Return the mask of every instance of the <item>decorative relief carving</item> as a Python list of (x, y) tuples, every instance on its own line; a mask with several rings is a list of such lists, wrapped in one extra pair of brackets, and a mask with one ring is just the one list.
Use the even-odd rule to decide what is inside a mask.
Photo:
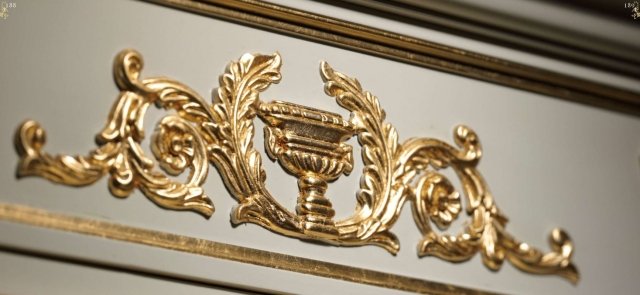
[[(114, 60), (114, 75), (121, 92), (111, 111), (106, 126), (96, 138), (99, 147), (85, 156), (53, 156), (41, 151), (46, 139), (44, 131), (35, 121), (27, 121), (19, 127), (15, 142), (20, 158), (18, 176), (41, 176), (53, 182), (75, 186), (89, 185), (108, 173), (110, 191), (115, 196), (126, 197), (136, 188), (161, 207), (177, 210), (191, 210), (208, 217), (214, 213), (213, 204), (201, 187), (208, 173), (208, 161), (217, 167), (227, 188), (238, 202), (231, 214), (232, 223), (254, 223), (286, 236), (344, 246), (379, 245), (395, 255), (399, 250), (399, 241), (391, 231), (405, 201), (411, 201), (414, 218), (423, 235), (417, 251), (420, 256), (434, 256), (453, 262), (466, 261), (480, 251), (485, 266), (497, 271), (505, 259), (523, 271), (541, 274), (558, 274), (576, 284), (580, 276), (571, 261), (573, 246), (567, 234), (559, 229), (552, 231), (550, 238), (551, 252), (543, 253), (513, 238), (504, 228), (507, 221), (496, 205), (486, 183), (476, 168), (483, 152), (476, 132), (465, 126), (458, 126), (453, 133), (457, 147), (433, 138), (412, 138), (400, 145), (395, 127), (385, 121), (385, 114), (377, 97), (362, 89), (358, 81), (334, 70), (324, 61), (319, 69), (328, 95), (352, 114), (348, 121), (340, 115), (282, 101), (264, 102), (259, 99), (260, 92), (281, 79), (279, 55), (244, 55), (237, 61), (231, 62), (219, 81), (220, 85), (211, 104), (207, 104), (197, 93), (179, 82), (166, 78), (139, 79), (143, 64), (140, 54), (132, 50), (124, 50)], [(287, 172), (297, 177), (300, 191), (295, 212), (286, 209), (267, 191), (261, 155), (253, 146), (255, 116), (265, 122), (265, 147), (270, 158), (277, 161)], [(355, 213), (342, 220), (334, 220), (334, 210), (326, 192), (327, 184), (353, 169), (352, 147), (345, 141), (355, 135), (358, 139), (364, 164)], [(143, 118), (150, 104), (176, 112), (161, 119), (152, 137), (151, 149), (162, 171), (173, 177), (189, 170), (187, 180), (179, 183), (156, 169), (154, 162), (143, 153), (140, 143), (144, 137)], [(470, 218), (463, 231), (456, 235), (441, 234), (432, 229), (431, 224), (445, 231), (463, 210), (460, 195), (448, 179), (437, 171), (452, 168), (461, 181), (465, 198), (465, 212)]]

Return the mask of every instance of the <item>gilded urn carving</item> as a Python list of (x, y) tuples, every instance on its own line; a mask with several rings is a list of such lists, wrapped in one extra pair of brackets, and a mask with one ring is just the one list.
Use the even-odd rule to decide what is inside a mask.
[(276, 159), (285, 170), (299, 178), (298, 184), (300, 191), (297, 201), (296, 212), (302, 218), (304, 233), (310, 236), (322, 238), (337, 238), (339, 233), (333, 220), (335, 212), (329, 199), (325, 197), (327, 182), (335, 180), (342, 174), (348, 175), (353, 169), (352, 147), (343, 142), (355, 134), (353, 126), (340, 115), (286, 102), (276, 101), (268, 103), (261, 103), (258, 115), (267, 125), (265, 129), (265, 144), (267, 152), (271, 159)]
[[(213, 203), (202, 187), (212, 163), (216, 168), (237, 205), (230, 211), (233, 224), (252, 223), (286, 236), (341, 246), (377, 245), (394, 254), (400, 250), (399, 239), (391, 232), (405, 202), (410, 202), (414, 219), (422, 235), (418, 248), (418, 256), (434, 256), (453, 262), (467, 261), (478, 253), (488, 268), (497, 271), (505, 260), (525, 272), (559, 275), (576, 284), (580, 275), (572, 262), (573, 244), (567, 233), (560, 229), (553, 230), (550, 236), (551, 251), (545, 253), (515, 239), (506, 229), (507, 219), (499, 209), (483, 177), (477, 168), (482, 155), (482, 148), (478, 135), (467, 126), (456, 126), (453, 135), (455, 146), (435, 138), (411, 138), (401, 143), (397, 131), (385, 118), (385, 113), (377, 97), (364, 89), (357, 80), (336, 71), (324, 62), (319, 66), (325, 92), (340, 106), (351, 113), (348, 120), (332, 113), (281, 101), (265, 102), (260, 99), (261, 92), (281, 80), (281, 59), (279, 55), (244, 54), (239, 60), (231, 62), (221, 76), (212, 103), (208, 103), (194, 91), (180, 82), (163, 77), (141, 79), (143, 63), (140, 53), (125, 49), (114, 60), (114, 77), (120, 93), (109, 114), (107, 124), (97, 137), (98, 147), (84, 156), (51, 155), (43, 151), (46, 132), (34, 121), (27, 121), (18, 128), (15, 141), (19, 156), (18, 175), (43, 177), (53, 182), (75, 186), (87, 186), (104, 176), (109, 176), (109, 189), (116, 197), (127, 197), (136, 189), (159, 206), (174, 210), (190, 210), (208, 217), (214, 213)], [(256, 116), (265, 122), (265, 148), (270, 158), (277, 161), (287, 172), (298, 178), (299, 193), (296, 208), (292, 211), (281, 205), (266, 187), (261, 153), (253, 146)], [(334, 220), (334, 208), (325, 193), (328, 184), (343, 174), (348, 175), (353, 168), (353, 148), (345, 142), (353, 136), (357, 136), (363, 163), (359, 190), (355, 195), (356, 208), (352, 214), (340, 220)], [(156, 161), (146, 155), (140, 145), (144, 137), (143, 123), (145, 111), (153, 105), (172, 112), (159, 122), (152, 136), (151, 149)], [(469, 219), (461, 232), (455, 234), (443, 233), (461, 215)], [(461, 192), (441, 173), (442, 169), (452, 169), (460, 180)], [(168, 177), (188, 172), (184, 182)], [(432, 224), (441, 230), (433, 231)]]

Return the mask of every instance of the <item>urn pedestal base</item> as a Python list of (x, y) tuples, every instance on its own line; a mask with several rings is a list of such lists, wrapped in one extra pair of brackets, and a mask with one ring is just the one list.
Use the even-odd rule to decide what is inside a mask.
[(305, 234), (313, 237), (330, 239), (338, 236), (338, 231), (332, 218), (335, 216), (335, 212), (329, 199), (324, 196), (327, 188), (327, 182), (323, 179), (314, 175), (304, 175), (298, 180), (298, 184), (300, 191), (297, 201), (296, 212), (302, 219), (304, 223), (303, 225)]

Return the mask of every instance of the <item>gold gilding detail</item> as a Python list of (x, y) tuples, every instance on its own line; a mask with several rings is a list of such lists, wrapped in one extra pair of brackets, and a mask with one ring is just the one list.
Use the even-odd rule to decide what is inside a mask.
[[(326, 93), (351, 114), (349, 121), (336, 114), (282, 101), (262, 102), (258, 95), (271, 85), (280, 81), (281, 58), (277, 53), (272, 55), (245, 54), (237, 61), (231, 62), (219, 81), (220, 85), (210, 106), (187, 86), (167, 78), (139, 79), (142, 63), (140, 54), (132, 50), (124, 50), (115, 58), (114, 69), (116, 83), (121, 91), (104, 129), (97, 137), (98, 148), (86, 156), (52, 156), (43, 152), (45, 132), (33, 121), (23, 122), (16, 135), (16, 147), (21, 158), (18, 168), (18, 176), (40, 176), (54, 182), (76, 186), (89, 185), (106, 174), (110, 174), (109, 189), (115, 196), (126, 197), (136, 188), (158, 205), (168, 209), (194, 211), (208, 217), (213, 213), (213, 205), (201, 187), (208, 173), (208, 160), (217, 167), (227, 188), (238, 203), (230, 214), (233, 224), (253, 223), (287, 236), (345, 246), (379, 245), (395, 255), (399, 250), (398, 238), (390, 231), (398, 217), (405, 201), (411, 201), (414, 218), (423, 235), (417, 251), (420, 256), (434, 256), (453, 262), (467, 261), (479, 251), (487, 268), (498, 270), (505, 259), (523, 271), (540, 274), (558, 274), (576, 284), (580, 276), (571, 261), (573, 246), (567, 234), (559, 229), (553, 230), (550, 238), (551, 252), (543, 253), (513, 238), (505, 229), (507, 221), (496, 205), (486, 183), (476, 168), (483, 152), (476, 132), (465, 126), (458, 126), (453, 134), (457, 147), (433, 138), (412, 138), (400, 145), (396, 129), (385, 120), (385, 114), (376, 96), (364, 90), (357, 80), (335, 71), (324, 61), (320, 69)], [(285, 209), (269, 192), (265, 185), (266, 174), (263, 169), (261, 155), (253, 146), (255, 116), (265, 122), (265, 147), (270, 158), (277, 161), (288, 172), (298, 178), (299, 194), (295, 212)], [(353, 169), (352, 147), (345, 142), (354, 135), (358, 137), (364, 166), (362, 173), (355, 212), (344, 220), (333, 220), (335, 213), (329, 198), (325, 194), (328, 183)], [(177, 182), (157, 170), (153, 161), (143, 154), (140, 144), (144, 136), (142, 124), (145, 111), (152, 104), (177, 113), (164, 117), (158, 124), (151, 140), (151, 149), (161, 169), (172, 177), (190, 169), (186, 182)], [(441, 234), (431, 229), (431, 223), (445, 231), (463, 210), (460, 195), (448, 179), (437, 171), (451, 167), (460, 179), (465, 197), (466, 212), (470, 219), (462, 232), (456, 235)]]
[[(44, 228), (105, 238), (117, 241), (127, 242), (202, 256), (204, 258), (216, 258), (316, 276), (398, 290), (432, 295), (491, 294), (495, 293), (410, 277), (363, 268), (356, 267), (245, 247), (159, 231), (152, 230), (110, 222), (67, 215), (19, 205), (0, 203), (0, 221), (6, 221)], [(77, 258), (63, 255), (58, 257), (66, 263), (72, 262), (76, 259), (84, 263), (89, 263), (106, 266), (110, 268), (121, 267), (130, 272), (145, 272), (129, 264), (120, 266), (111, 261), (103, 263), (97, 260), (86, 261), (82, 258)], [(202, 280), (196, 277), (191, 277), (187, 279), (200, 284), (211, 285), (211, 280)], [(173, 277), (171, 270), (162, 270), (163, 275)], [(12, 249), (0, 244), (0, 250)], [(177, 278), (185, 281), (185, 275), (181, 274)], [(39, 251), (33, 251), (37, 255), (43, 255)], [(252, 277), (247, 277), (246, 281), (251, 281)], [(282, 290), (273, 290), (275, 294)], [(55, 258), (56, 254), (48, 253)], [(154, 276), (159, 274), (151, 272)]]

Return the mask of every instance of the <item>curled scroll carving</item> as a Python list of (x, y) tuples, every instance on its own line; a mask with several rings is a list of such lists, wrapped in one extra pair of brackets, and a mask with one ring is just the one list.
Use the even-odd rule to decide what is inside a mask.
[[(213, 103), (208, 105), (196, 92), (179, 82), (166, 78), (139, 79), (143, 64), (141, 55), (133, 50), (123, 50), (114, 61), (114, 79), (121, 92), (112, 108), (106, 125), (96, 138), (98, 147), (86, 156), (49, 155), (42, 150), (45, 140), (44, 130), (35, 121), (25, 121), (16, 132), (15, 144), (19, 155), (18, 176), (39, 176), (54, 182), (74, 186), (87, 186), (108, 174), (110, 192), (117, 197), (127, 197), (136, 188), (160, 207), (176, 210), (191, 210), (208, 217), (214, 212), (213, 204), (202, 188), (211, 162), (219, 171), (228, 190), (238, 203), (232, 211), (232, 223), (253, 223), (287, 236), (344, 246), (379, 245), (395, 255), (399, 250), (399, 241), (391, 231), (405, 201), (411, 202), (414, 219), (423, 236), (418, 248), (419, 256), (433, 256), (453, 262), (466, 261), (479, 252), (488, 268), (498, 270), (505, 259), (523, 271), (540, 274), (557, 274), (575, 283), (580, 278), (572, 260), (573, 245), (566, 232), (556, 228), (550, 235), (551, 252), (545, 253), (517, 240), (505, 230), (507, 219), (497, 207), (485, 181), (476, 168), (482, 155), (482, 149), (476, 132), (465, 126), (458, 126), (453, 133), (457, 147), (433, 138), (411, 138), (400, 145), (396, 129), (385, 120), (385, 114), (377, 97), (362, 88), (357, 80), (334, 70), (325, 61), (319, 66), (326, 93), (351, 114), (348, 121), (337, 114), (281, 101), (263, 102), (259, 97), (261, 92), (280, 81), (281, 58), (277, 53), (272, 55), (247, 54), (229, 64), (219, 80), (220, 86), (214, 94)], [(276, 161), (289, 173), (297, 177), (300, 191), (295, 211), (290, 211), (279, 203), (265, 186), (266, 174), (262, 166), (262, 157), (253, 145), (256, 116), (265, 122), (265, 147), (270, 159)], [(352, 147), (345, 141), (357, 135), (364, 166), (356, 198), (357, 206), (353, 214), (342, 220), (333, 221), (334, 211), (326, 190), (328, 184), (344, 174), (349, 175), (353, 167)], [(143, 120), (146, 111), (152, 104), (173, 112), (159, 121), (152, 136), (151, 149), (160, 169), (143, 152), (140, 144), (144, 137)], [(464, 213), (470, 218), (461, 233), (454, 235), (440, 233)], [(440, 170), (453, 168), (462, 185), (462, 195)], [(184, 183), (171, 178), (187, 171)]]
[[(505, 229), (507, 219), (498, 208), (483, 178), (476, 168), (482, 154), (482, 149), (478, 138), (474, 131), (465, 126), (458, 126), (454, 132), (454, 139), (459, 149), (437, 139), (423, 138), (410, 139), (402, 145), (403, 150), (397, 162), (409, 180), (413, 177), (418, 178), (418, 185), (409, 190), (415, 220), (423, 235), (423, 239), (418, 246), (418, 256), (434, 256), (453, 262), (460, 262), (470, 259), (479, 251), (485, 265), (492, 270), (498, 270), (505, 259), (524, 271), (541, 274), (556, 274), (564, 277), (575, 284), (579, 280), (579, 273), (571, 261), (573, 246), (566, 232), (560, 229), (554, 229), (550, 236), (551, 252), (544, 254), (525, 243), (516, 241)], [(430, 227), (430, 223), (434, 223), (441, 229), (447, 229), (450, 223), (457, 215), (460, 210), (459, 194), (448, 180), (436, 170), (452, 168), (460, 179), (466, 199), (466, 211), (470, 218), (461, 234), (453, 235), (440, 235)]]
[[(162, 78), (137, 80), (143, 65), (141, 56), (136, 51), (126, 50), (117, 55), (114, 64), (114, 72), (115, 80), (121, 92), (111, 110), (106, 126), (95, 138), (99, 147), (85, 156), (50, 155), (42, 151), (45, 141), (45, 133), (38, 123), (31, 121), (24, 122), (17, 131), (16, 146), (21, 159), (18, 168), (18, 176), (40, 176), (54, 182), (76, 186), (85, 186), (93, 183), (106, 174), (109, 174), (109, 189), (114, 196), (127, 197), (136, 188), (140, 189), (150, 200), (162, 207), (177, 210), (192, 210), (208, 217), (214, 212), (214, 206), (201, 187), (208, 173), (208, 165), (206, 161), (206, 146), (199, 131), (188, 122), (205, 121), (208, 109), (197, 94), (186, 86), (178, 82)], [(167, 154), (161, 156), (162, 168), (183, 166), (179, 169), (170, 171), (175, 174), (188, 166), (191, 170), (188, 179), (184, 184), (173, 180), (154, 169), (154, 162), (145, 155), (139, 143), (144, 139), (143, 120), (147, 109), (153, 103), (166, 109), (175, 109), (179, 115), (166, 117), (158, 126), (152, 148), (156, 151), (164, 151), (166, 143), (174, 144), (173, 139), (166, 136), (189, 137), (189, 146), (177, 154), (188, 155), (182, 159), (190, 161), (178, 165), (164, 164), (173, 159)], [(178, 144), (170, 148), (177, 152)], [(167, 128), (173, 131), (166, 132)]]

